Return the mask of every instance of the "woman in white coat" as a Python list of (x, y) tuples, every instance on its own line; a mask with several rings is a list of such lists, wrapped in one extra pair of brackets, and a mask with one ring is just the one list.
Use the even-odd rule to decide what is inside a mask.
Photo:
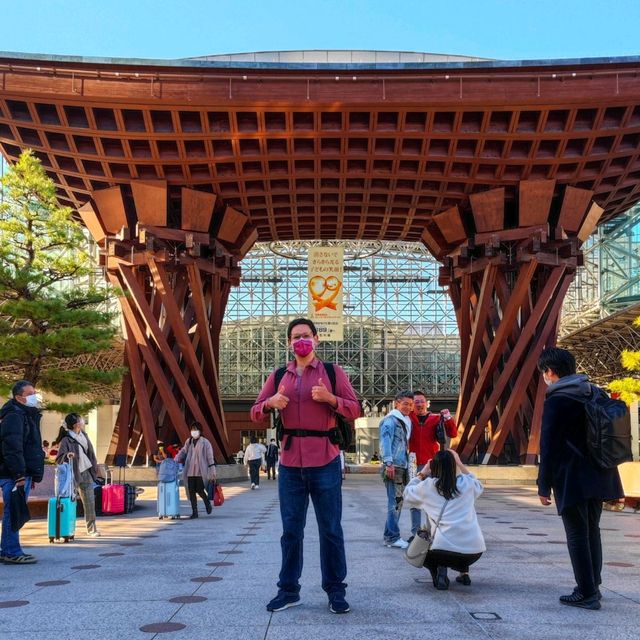
[(475, 509), (475, 502), (483, 490), (483, 486), (461, 461), (456, 451), (446, 450), (437, 453), (407, 486), (404, 493), (404, 500), (407, 505), (424, 510), (427, 514), (433, 538), (433, 543), (426, 557), (424, 566), (429, 569), (436, 589), (445, 590), (450, 586), (446, 568), (451, 568), (461, 573), (455, 580), (465, 585), (470, 585), (469, 566), (477, 561), (486, 549), (482, 533), (479, 526)]

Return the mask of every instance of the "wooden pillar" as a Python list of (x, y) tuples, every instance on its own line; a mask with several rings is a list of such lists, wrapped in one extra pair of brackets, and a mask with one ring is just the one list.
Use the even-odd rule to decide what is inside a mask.
[[(515, 199), (502, 188), (471, 195), (468, 212), (455, 207), (438, 215), (427, 227), (422, 240), (441, 262), (440, 283), (450, 288), (461, 336), (461, 385), (457, 411), (458, 433), (452, 444), (464, 459), (474, 458), (485, 464), (500, 462), (534, 462), (538, 452), (544, 390), (536, 364), (542, 349), (555, 345), (562, 302), (577, 268), (582, 262), (581, 244), (595, 228), (603, 209), (594, 204), (588, 205), (592, 194), (588, 192), (577, 199), (573, 188), (558, 188), (554, 181), (522, 181)], [(505, 445), (512, 442), (514, 459), (506, 460)]]
[(230, 460), (231, 454), (219, 388), (218, 365), (219, 334), (230, 288), (239, 283), (240, 270), (237, 264), (257, 238), (245, 215), (220, 203), (215, 195), (186, 188), (180, 190), (180, 227), (168, 226), (168, 191), (166, 183), (139, 181), (126, 188), (116, 187), (94, 193), (92, 201), (82, 208), (83, 219), (91, 221), (90, 231), (101, 238), (101, 260), (110, 282), (118, 289), (125, 337), (125, 349), (128, 372), (123, 380), (121, 408), (109, 453), (111, 461), (116, 453), (126, 453), (131, 463), (137, 452), (156, 453), (158, 439), (184, 441), (188, 436), (190, 422), (195, 421), (202, 423), (204, 436), (212, 443), (218, 461)]

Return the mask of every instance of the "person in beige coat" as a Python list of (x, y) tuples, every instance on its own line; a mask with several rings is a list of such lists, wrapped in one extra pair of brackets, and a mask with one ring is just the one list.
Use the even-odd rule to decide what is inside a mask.
[(96, 526), (95, 500), (94, 493), (94, 485), (97, 475), (97, 460), (93, 446), (84, 429), (85, 425), (84, 418), (75, 412), (65, 416), (65, 431), (63, 437), (58, 440), (58, 451), (55, 463), (59, 464), (70, 460), (75, 480), (84, 509), (87, 532), (91, 537), (99, 537), (100, 533)]
[(186, 442), (175, 458), (176, 462), (184, 464), (183, 478), (186, 478), (185, 484), (192, 509), (191, 519), (198, 517), (197, 499), (198, 495), (202, 498), (207, 514), (211, 514), (212, 506), (206, 492), (206, 487), (208, 483), (216, 478), (216, 471), (212, 445), (206, 438), (202, 437), (202, 428), (199, 422), (192, 422), (191, 427), (191, 436)]

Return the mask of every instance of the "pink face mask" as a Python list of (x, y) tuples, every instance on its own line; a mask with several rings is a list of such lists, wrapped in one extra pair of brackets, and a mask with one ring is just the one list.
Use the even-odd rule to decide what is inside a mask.
[(305, 357), (311, 353), (314, 349), (314, 343), (312, 339), (307, 339), (303, 338), (293, 343), (293, 350), (296, 355), (303, 357)]

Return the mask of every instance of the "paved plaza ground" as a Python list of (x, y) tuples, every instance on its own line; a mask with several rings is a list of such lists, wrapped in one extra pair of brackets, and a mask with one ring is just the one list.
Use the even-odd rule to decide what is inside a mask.
[[(488, 551), (472, 569), (472, 585), (467, 588), (452, 581), (450, 591), (434, 591), (425, 571), (408, 566), (399, 550), (381, 546), (386, 497), (379, 477), (350, 475), (344, 485), (344, 524), (349, 571), (347, 597), (353, 611), (346, 615), (331, 615), (320, 582), (317, 530), (311, 507), (307, 527), (301, 606), (270, 615), (264, 606), (274, 594), (280, 558), (277, 484), (263, 479), (260, 491), (250, 491), (245, 484), (233, 483), (225, 487), (227, 501), (208, 518), (202, 513), (198, 520), (159, 521), (155, 515), (155, 488), (146, 488), (133, 515), (100, 519), (101, 539), (86, 538), (80, 525), (76, 543), (49, 545), (44, 521), (31, 521), (22, 532), (26, 548), (40, 559), (35, 566), (0, 566), (0, 637), (4, 640), (52, 638), (101, 640), (162, 637), (235, 640), (354, 639), (444, 638), (454, 640), (489, 638), (540, 639), (573, 637), (582, 640), (640, 638), (640, 514), (604, 512), (602, 521), (605, 556), (602, 610), (587, 611), (561, 606), (556, 598), (572, 589), (573, 582), (560, 519), (553, 508), (541, 508), (533, 487), (488, 487), (477, 505)], [(157, 633), (165, 623), (172, 623), (178, 631)], [(402, 514), (403, 535), (408, 532), (409, 514)], [(183, 517), (190, 513), (186, 501), (182, 501)]]

